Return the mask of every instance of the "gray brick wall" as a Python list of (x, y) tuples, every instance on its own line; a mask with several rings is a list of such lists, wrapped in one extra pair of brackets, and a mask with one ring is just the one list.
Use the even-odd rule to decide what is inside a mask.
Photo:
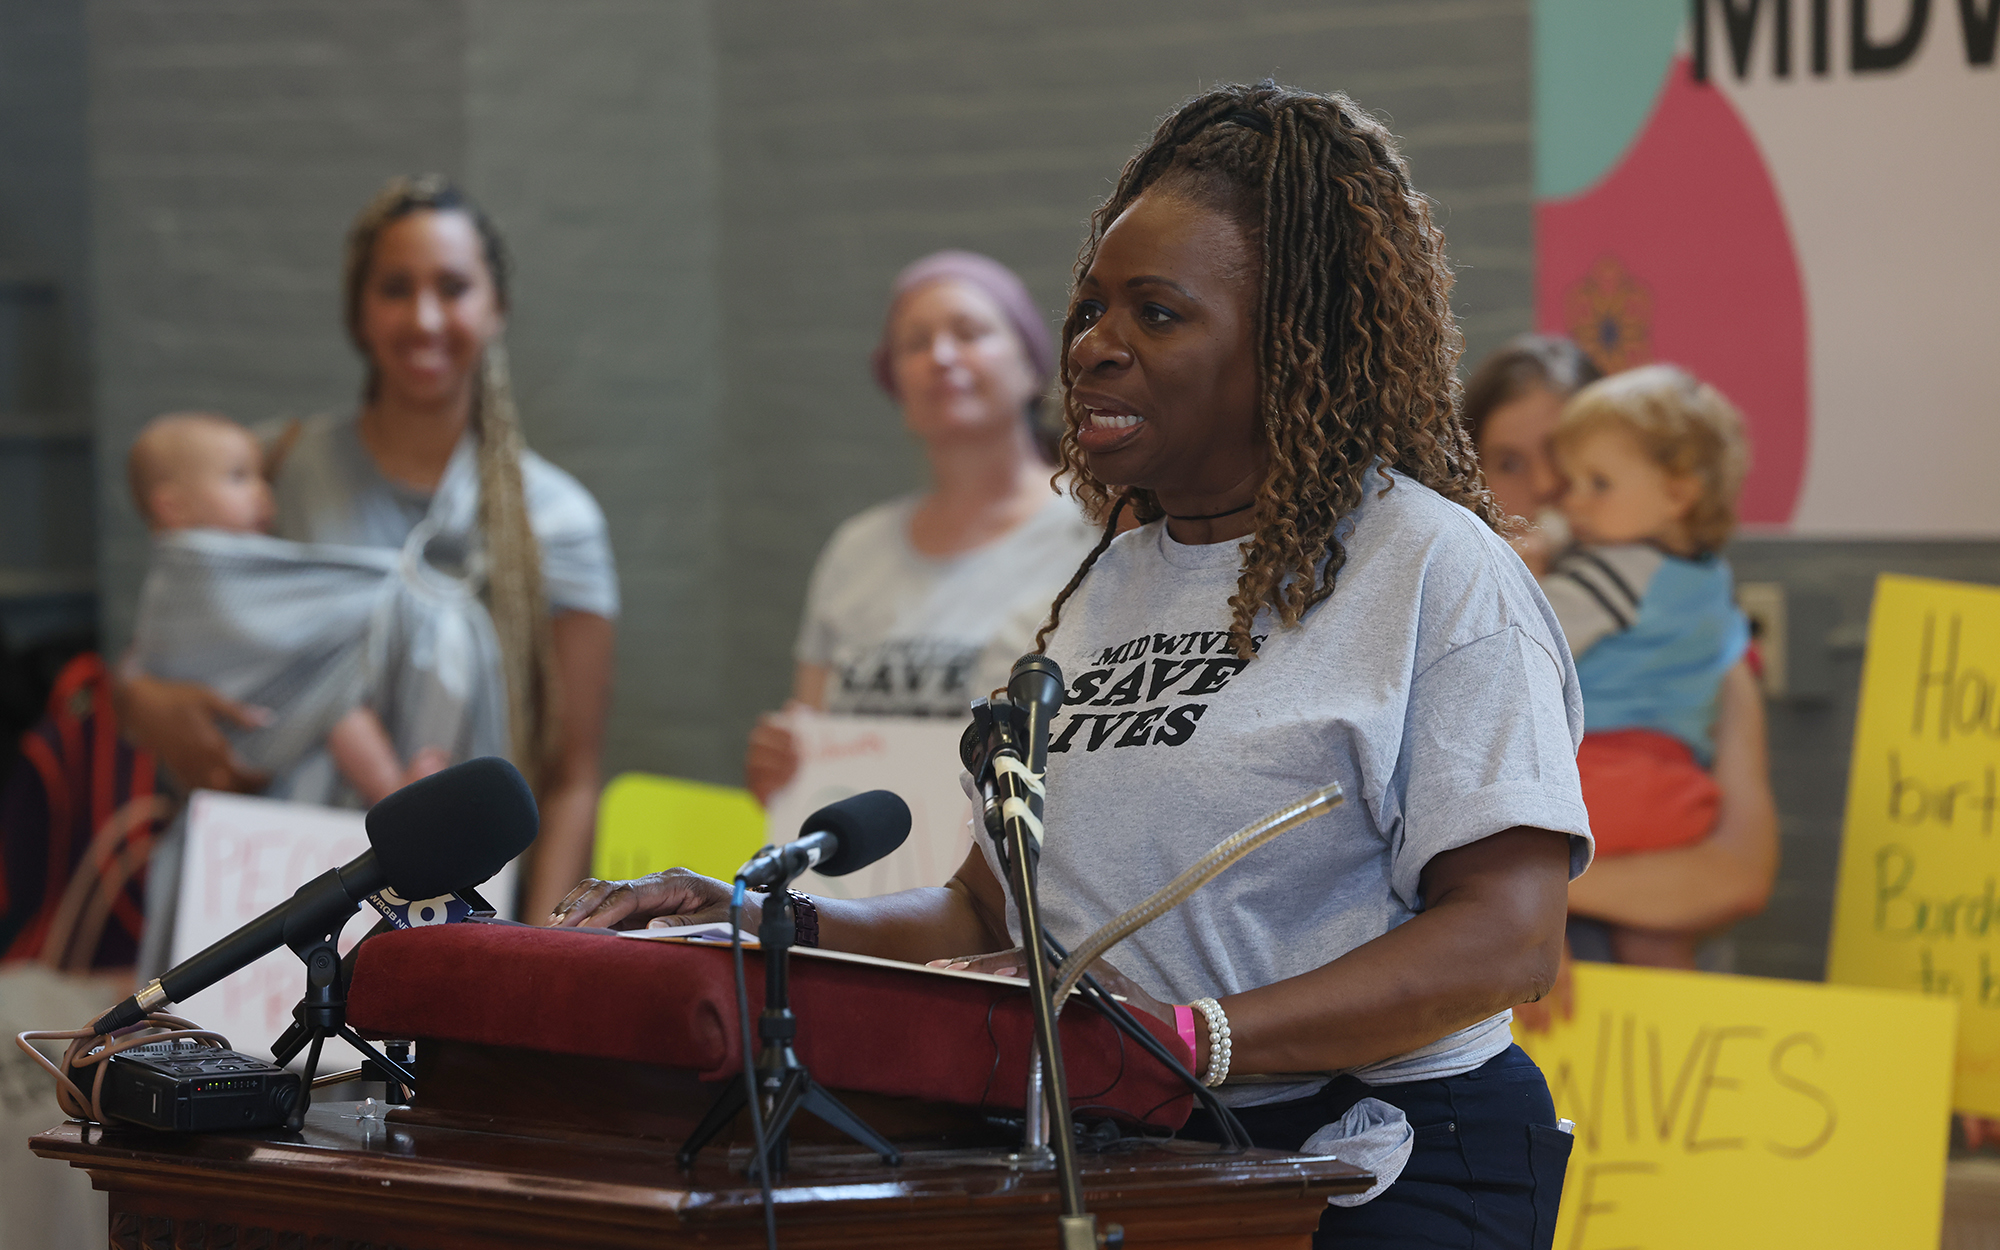
[[(50, 281), (57, 287), (57, 325), (53, 385), (35, 388), (49, 408), (82, 419), (89, 402), (89, 306), (87, 285), (90, 261), (88, 151), (86, 130), (86, 29), (82, 6), (34, 0), (0, 0), (0, 118), (0, 168), (8, 173), (0, 182), (0, 276)], [(0, 395), (0, 407), (13, 409), (17, 396)]]
[(0, 0), (0, 172), (0, 354), (0, 629), (11, 646), (89, 625), (94, 617), (93, 465), (89, 440), (90, 247), (87, 109), (86, 26), (81, 5)]
[(712, 659), (728, 646), (715, 588), (725, 567), (717, 535), (722, 502), (716, 479), (720, 322), (714, 312), (718, 238), (714, 126), (717, 72), (706, 4), (696, 0), (564, 0), (558, 22), (546, 0), (473, 0), (467, 11), (467, 181), (506, 230), (517, 273), (509, 335), (523, 421), (532, 446), (577, 475), (606, 508), (624, 600), (606, 766), (732, 778), (741, 756), (712, 731), (726, 700), (721, 667)]

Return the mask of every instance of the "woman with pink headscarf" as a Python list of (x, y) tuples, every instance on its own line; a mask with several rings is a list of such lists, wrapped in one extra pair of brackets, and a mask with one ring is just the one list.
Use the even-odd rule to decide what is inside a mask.
[[(1005, 684), (1013, 660), (1029, 651), (1049, 604), (1098, 537), (1073, 504), (1050, 487), (1053, 469), (1037, 418), (1055, 366), (1049, 326), (1019, 278), (998, 261), (966, 251), (941, 251), (912, 263), (897, 277), (873, 365), (876, 380), (901, 407), (907, 429), (923, 444), (931, 479), (928, 489), (874, 506), (839, 526), (815, 565), (795, 654), (794, 704), (838, 713), (964, 717), (972, 699)], [(761, 802), (786, 783), (799, 767), (796, 743), (782, 717), (768, 714), (750, 734), (745, 782)]]

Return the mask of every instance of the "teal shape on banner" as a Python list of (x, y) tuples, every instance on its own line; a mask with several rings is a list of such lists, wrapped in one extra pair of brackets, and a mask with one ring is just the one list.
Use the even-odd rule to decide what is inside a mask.
[(1545, 200), (1566, 197), (1585, 190), (1606, 175), (1631, 145), (1654, 106), (1690, 15), (1687, 0), (1533, 0), (1534, 146), (1536, 198)]

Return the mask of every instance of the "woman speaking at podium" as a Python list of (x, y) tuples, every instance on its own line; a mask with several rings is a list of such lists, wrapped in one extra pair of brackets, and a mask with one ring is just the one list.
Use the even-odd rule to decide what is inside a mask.
[[(1389, 133), (1348, 99), (1262, 85), (1216, 88), (1168, 117), (1094, 216), (1064, 332), (1065, 470), (1105, 535), (1054, 603), (1040, 641), (1070, 682), (1052, 733), (1040, 891), (1051, 932), (1073, 943), (1150, 893), (1235, 829), (1333, 780), (1350, 801), (1255, 853), (1114, 952), (1119, 990), (1191, 1038), (1203, 1076), (1296, 1074), (1222, 1090), (1259, 1146), (1321, 1149), (1358, 1108), (1407, 1145), (1375, 1170), (1396, 1179), (1360, 1204), (1327, 1209), (1320, 1245), (1547, 1247), (1569, 1152), (1541, 1074), (1509, 1037), (1509, 1007), (1543, 994), (1557, 970), (1568, 880), (1589, 861), (1590, 837), (1574, 764), (1582, 711), (1570, 655), (1537, 586), (1507, 542), (1456, 411), (1458, 338), (1442, 241)], [(819, 944), (919, 962), (1014, 946), (991, 849), (981, 847), (946, 887), (816, 906)], [(722, 917), (729, 888), (679, 870), (627, 883), (584, 882), (566, 899), (556, 924), (688, 923)]]

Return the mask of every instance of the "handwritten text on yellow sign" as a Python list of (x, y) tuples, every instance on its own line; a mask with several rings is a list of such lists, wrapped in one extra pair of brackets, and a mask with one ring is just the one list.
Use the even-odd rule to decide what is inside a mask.
[(1876, 585), (1855, 735), (1829, 972), (1833, 982), (1907, 989), (1956, 1000), (1961, 1006), (1955, 1106), (2000, 1117), (2000, 841), (1995, 840), (2000, 791), (2000, 589), (1885, 575)]
[(1577, 1125), (1555, 1246), (1568, 1250), (1729, 1250), (1790, 1245), (1935, 1248), (1942, 1190), (1953, 1017), (1952, 1004), (1910, 994), (1580, 963), (1575, 971), (1575, 1016), (1543, 1035), (1515, 1031), (1547, 1076), (1559, 1114)]

